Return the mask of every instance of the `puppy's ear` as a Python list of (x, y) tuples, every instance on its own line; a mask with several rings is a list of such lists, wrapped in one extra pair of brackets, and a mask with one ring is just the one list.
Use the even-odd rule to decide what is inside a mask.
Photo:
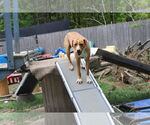
[(88, 41), (85, 39), (83, 39), (84, 44), (86, 45)]
[(73, 47), (74, 41), (73, 39), (71, 42), (71, 47)]

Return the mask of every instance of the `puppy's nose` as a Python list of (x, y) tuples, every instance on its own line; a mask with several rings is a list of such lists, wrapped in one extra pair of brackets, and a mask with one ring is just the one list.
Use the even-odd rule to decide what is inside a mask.
[(81, 53), (81, 50), (77, 50), (78, 55), (82, 54)]

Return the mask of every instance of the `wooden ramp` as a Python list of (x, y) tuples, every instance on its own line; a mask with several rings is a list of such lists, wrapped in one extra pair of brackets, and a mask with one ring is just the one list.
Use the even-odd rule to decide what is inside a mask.
[(79, 84), (76, 83), (76, 68), (77, 70), (75, 63), (74, 66), (74, 70), (72, 71), (69, 70), (67, 64), (68, 66), (68, 62), (69, 61), (65, 60), (60, 62), (61, 61), (56, 62), (56, 65), (59, 72), (64, 82), (66, 88), (72, 101), (75, 106), (76, 110), (79, 112), (114, 112), (111, 106), (105, 96), (98, 84), (93, 76), (91, 72), (90, 73), (90, 77), (93, 82), (93, 84), (87, 84), (86, 81), (86, 71), (83, 69), (81, 69), (82, 76), (83, 82), (83, 83), (79, 85)]
[[(68, 61), (66, 60), (62, 61), (60, 61), (56, 62), (56, 65), (59, 72), (64, 82), (66, 88), (73, 103), (78, 113), (79, 112), (102, 112), (106, 114), (104, 115), (103, 116), (103, 120), (105, 123), (105, 125), (112, 125), (114, 124), (111, 117), (109, 113), (113, 113), (114, 111), (109, 103), (101, 89), (93, 76), (93, 75), (90, 71), (90, 77), (93, 83), (94, 84), (87, 84), (86, 81), (86, 71), (83, 69), (81, 69), (82, 76), (83, 82), (82, 84), (77, 84), (76, 81), (76, 69), (77, 69), (75, 64), (73, 60), (74, 68), (73, 72), (69, 70), (67, 64), (68, 66)], [(75, 114), (75, 118), (78, 125), (88, 125), (87, 122), (88, 121), (89, 121), (88, 117), (85, 115)], [(97, 124), (101, 124), (101, 117), (99, 117), (98, 120), (96, 120), (94, 124), (97, 125)], [(91, 121), (93, 119), (89, 120)], [(89, 122), (90, 125), (91, 122)]]
[[(89, 113), (85, 112), (87, 113), (74, 113), (74, 116), (77, 123), (77, 125), (115, 125), (115, 122), (113, 121), (111, 115), (110, 117), (110, 113), (103, 112), (97, 113)], [(120, 125), (122, 124), (117, 124)]]

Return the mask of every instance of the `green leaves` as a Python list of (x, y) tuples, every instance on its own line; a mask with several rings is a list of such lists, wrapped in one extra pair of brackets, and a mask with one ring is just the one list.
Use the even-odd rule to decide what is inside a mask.
[[(125, 22), (132, 21), (140, 20), (145, 19), (150, 19), (150, 14), (148, 13), (112, 13), (108, 12), (108, 13), (97, 12), (93, 13), (95, 12), (91, 13), (19, 13), (19, 21), (20, 27), (28, 27), (34, 25), (39, 24), (56, 21), (59, 20), (66, 18), (68, 18), (70, 21), (71, 27), (69, 28), (77, 28), (88, 27), (101, 25), (115, 23)], [(3, 19), (0, 18), (0, 31), (4, 31), (4, 24)], [(130, 27), (134, 27), (133, 28), (138, 26), (140, 25), (135, 24)]]

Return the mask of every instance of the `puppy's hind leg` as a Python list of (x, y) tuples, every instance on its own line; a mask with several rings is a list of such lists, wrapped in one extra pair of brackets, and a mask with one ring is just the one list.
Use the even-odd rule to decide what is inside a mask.
[(76, 56), (77, 69), (77, 79), (76, 83), (80, 84), (84, 82), (82, 80), (81, 77), (80, 64), (80, 58), (79, 58)]
[(81, 63), (80, 66), (82, 69), (85, 69), (85, 65)]
[(86, 72), (87, 76), (87, 83), (90, 84), (92, 83), (92, 81), (89, 76), (89, 66), (90, 64), (89, 55), (86, 59), (86, 70), (87, 74)]

